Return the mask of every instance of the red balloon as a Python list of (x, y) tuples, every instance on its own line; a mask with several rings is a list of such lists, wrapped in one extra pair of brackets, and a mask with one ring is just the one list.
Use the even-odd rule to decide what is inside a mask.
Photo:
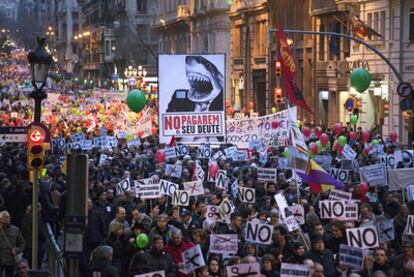
[(243, 108), (242, 111), (242, 113), (247, 113), (247, 109), (245, 108)]
[(363, 151), (365, 155), (369, 155), (367, 154), (373, 149), (375, 148), (371, 145), (370, 144), (366, 144)]
[(334, 127), (334, 130), (337, 136), (340, 136), (338, 135), (342, 134), (343, 130), (342, 124), (340, 123), (336, 123)]
[(158, 133), (158, 128), (154, 127), (153, 128), (152, 126), (151, 131), (152, 136), (156, 136)]
[(254, 107), (254, 103), (253, 102), (249, 102), (249, 106), (248, 104), (249, 108), (249, 109), (253, 109)]
[(274, 122), (273, 120), (271, 124), (273, 129), (277, 129), (279, 127), (280, 123), (281, 122), (279, 122), (275, 120)]
[(359, 193), (363, 194), (361, 195), (366, 195), (367, 191), (368, 193), (369, 188), (367, 183), (363, 182), (362, 182), (358, 185), (357, 189), (358, 188)]
[(362, 139), (363, 143), (369, 142), (368, 141), (370, 137), (370, 135), (369, 131), (363, 131), (362, 134)]
[(138, 131), (138, 133), (137, 134), (139, 138), (142, 138), (144, 134), (144, 131)]
[(13, 122), (11, 122), (7, 125), (10, 127), (15, 127), (15, 123)]
[(210, 165), (209, 168), (209, 173), (211, 177), (216, 177), (217, 173), (219, 169), (219, 167), (217, 163), (214, 163)]
[(329, 136), (325, 133), (324, 133), (320, 136), (320, 140), (323, 147), (325, 147), (329, 140)]
[(315, 142), (311, 142), (309, 145), (309, 148), (315, 156), (316, 155), (318, 154), (318, 147), (316, 143)]
[(358, 135), (354, 132), (350, 132), (349, 137), (350, 135), (350, 139), (355, 140), (357, 136)]
[(231, 105), (230, 100), (226, 99), (225, 102), (226, 107), (229, 107)]
[(309, 137), (311, 133), (311, 129), (308, 127), (303, 127), (302, 130), (303, 134), (306, 138), (310, 138)]
[(396, 132), (392, 131), (393, 132), (390, 132), (389, 136), (392, 142), (395, 143), (397, 140), (398, 136)]
[(315, 133), (318, 138), (320, 138), (323, 133), (322, 130), (323, 129), (319, 126), (318, 125), (315, 129)]
[(161, 163), (165, 162), (166, 158), (165, 160), (165, 155), (164, 151), (160, 149), (160, 151), (159, 149), (156, 153), (156, 159), (157, 163)]

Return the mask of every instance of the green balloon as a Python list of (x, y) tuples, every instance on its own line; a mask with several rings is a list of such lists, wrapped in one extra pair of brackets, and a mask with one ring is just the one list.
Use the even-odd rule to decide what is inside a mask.
[(322, 152), (323, 148), (322, 144), (320, 140), (319, 139), (316, 143), (318, 148), (318, 153), (320, 154)]
[(331, 143), (332, 142), (328, 141), (325, 147), (326, 149), (330, 150), (331, 148)]
[(137, 248), (141, 249), (145, 249), (143, 248), (147, 247), (149, 240), (147, 235), (143, 233), (140, 233), (142, 234), (137, 235), (135, 242)]
[(82, 132), (82, 128), (80, 127), (76, 127), (76, 131), (77, 133), (81, 133)]
[(311, 150), (309, 150), (308, 153), (309, 157), (314, 158), (315, 156)]
[(283, 155), (287, 160), (289, 156), (289, 152), (287, 146), (284, 150)]
[(358, 116), (356, 115), (352, 115), (351, 120), (352, 125), (355, 125), (353, 126), (357, 125), (358, 121)]
[(357, 91), (361, 93), (365, 91), (369, 88), (371, 81), (371, 77), (369, 73), (366, 69), (362, 68), (358, 68), (352, 72), (351, 75), (351, 86), (355, 88)]
[(338, 144), (342, 147), (343, 147), (347, 144), (347, 140), (345, 136), (341, 135), (338, 139)]
[(141, 91), (137, 89), (134, 89), (128, 93), (127, 100), (127, 106), (128, 106), (130, 110), (137, 113), (141, 111), (144, 107), (146, 103), (146, 99), (145, 94)]
[(371, 141), (371, 145), (375, 147), (379, 145), (379, 141), (376, 139), (375, 139)]

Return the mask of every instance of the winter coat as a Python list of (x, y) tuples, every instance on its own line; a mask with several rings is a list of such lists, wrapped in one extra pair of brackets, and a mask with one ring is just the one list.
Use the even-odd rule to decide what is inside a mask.
[(118, 270), (113, 266), (109, 260), (102, 258), (98, 258), (98, 259), (94, 261), (91, 267), (90, 273), (89, 276), (91, 277), (95, 276), (94, 274), (95, 272), (99, 272), (101, 277), (119, 277), (120, 275)]
[(306, 258), (304, 259), (310, 259), (315, 262), (319, 263), (323, 266), (325, 274), (326, 277), (332, 277), (336, 276), (335, 274), (336, 270), (335, 265), (335, 261), (333, 255), (331, 251), (327, 249), (325, 249), (322, 253), (312, 250), (309, 251), (305, 253), (304, 257)]
[(8, 227), (0, 227), (0, 242), (0, 266), (11, 266), (15, 264), (15, 258), (12, 254), (10, 248), (16, 248), (15, 251), (17, 255), (23, 252), (25, 248), (25, 242), (22, 234), (19, 228), (13, 225), (9, 225)]
[(123, 234), (120, 238), (116, 238), (112, 233), (109, 238), (105, 241), (105, 245), (111, 246), (113, 250), (112, 265), (116, 267), (117, 268), (119, 272), (123, 272), (123, 269), (126, 269), (128, 266), (129, 259), (127, 251), (128, 242), (126, 237)]
[(92, 243), (102, 244), (105, 239), (108, 235), (108, 231), (109, 225), (112, 219), (112, 207), (107, 204), (103, 204), (99, 202), (96, 202), (89, 217), (89, 222), (88, 226), (90, 233), (90, 238)]
[[(182, 256), (181, 254), (185, 251), (189, 249), (195, 245), (190, 241), (182, 241), (180, 245), (176, 246), (171, 243), (171, 242), (166, 245), (165, 250), (172, 258), (176, 265), (183, 263)], [(190, 274), (185, 274), (179, 271), (177, 273), (177, 277), (184, 277), (193, 276)]]
[(170, 255), (164, 252), (156, 252), (152, 250), (145, 253), (139, 252), (135, 254), (131, 261), (130, 268), (128, 276), (134, 276), (138, 274), (148, 273), (158, 271), (165, 270), (165, 277), (173, 277), (177, 276), (176, 273), (177, 269), (176, 265)]

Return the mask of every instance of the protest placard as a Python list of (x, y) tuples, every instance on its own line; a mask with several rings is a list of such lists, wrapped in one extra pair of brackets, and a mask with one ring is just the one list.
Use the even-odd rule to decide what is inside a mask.
[(408, 185), (406, 189), (407, 193), (407, 200), (409, 201), (413, 201), (414, 199), (414, 184), (410, 184), (412, 185)]
[(258, 263), (250, 263), (246, 264), (240, 264), (226, 267), (227, 277), (237, 277), (244, 276), (255, 277), (259, 277), (261, 276), (260, 271), (260, 264)]
[(171, 177), (180, 178), (182, 174), (182, 165), (180, 164), (166, 164), (165, 167), (165, 175)]
[(386, 168), (384, 164), (376, 164), (372, 165), (363, 167), (360, 168), (360, 175), (361, 181), (368, 183), (369, 183), (370, 186), (386, 186), (387, 184), (387, 173)]
[(182, 255), (183, 265), (184, 265), (184, 269), (187, 274), (192, 272), (198, 268), (204, 265), (205, 265), (203, 254), (201, 250), (201, 248), (199, 244), (198, 244), (185, 251), (180, 255)]
[(203, 144), (198, 146), (197, 154), (197, 158), (202, 159), (210, 159), (212, 156), (212, 151), (209, 144)]
[(286, 263), (283, 262), (281, 266), (280, 275), (282, 277), (310, 277), (311, 275), (311, 271), (309, 267), (310, 266), (298, 264)]
[(337, 189), (333, 189), (331, 190), (330, 190), (328, 199), (331, 200), (343, 200), (347, 202), (349, 202), (350, 201), (352, 197), (352, 193), (344, 191), (336, 190)]
[(257, 180), (260, 182), (276, 182), (277, 180), (277, 169), (275, 168), (267, 168), (259, 167), (257, 170)]
[(343, 148), (343, 149), (342, 153), (344, 157), (348, 160), (354, 160), (356, 158), (357, 154), (351, 147), (350, 145), (346, 144)]
[(189, 155), (190, 151), (189, 146), (185, 145), (178, 145), (174, 147), (175, 152), (175, 156), (177, 157), (181, 157), (187, 155)]
[(228, 186), (228, 182), (227, 173), (225, 170), (219, 170), (216, 175), (215, 182), (215, 186), (218, 188), (226, 190)]
[(286, 211), (289, 211), (289, 206), (286, 199), (282, 193), (279, 193), (274, 196), (274, 197), (279, 209), (281, 217), (284, 219), (288, 216), (290, 215), (286, 214)]
[(243, 203), (255, 203), (255, 189), (253, 188), (242, 187), (238, 187), (238, 194), (239, 200)]
[(126, 191), (131, 190), (131, 185), (130, 178), (128, 177), (120, 181), (116, 186), (116, 195), (118, 195), (122, 192)]
[(339, 255), (339, 260), (341, 265), (349, 266), (350, 267), (357, 270), (361, 270), (363, 269), (364, 261), (364, 250), (360, 248), (354, 247), (348, 245), (342, 244), (340, 244)]
[(173, 194), (172, 201), (172, 205), (183, 206), (187, 206), (189, 205), (190, 197), (189, 193), (187, 191), (183, 190), (175, 190)]
[(414, 168), (401, 168), (397, 169), (389, 169), (387, 170), (388, 174), (388, 178), (389, 182), (388, 181), (389, 189), (390, 191), (401, 190), (405, 189), (409, 185), (413, 184)]
[(367, 227), (354, 228), (350, 228), (346, 229), (346, 232), (348, 245), (359, 248), (367, 249), (372, 248), (378, 247), (379, 245), (379, 241), (378, 234), (376, 226), (365, 226)]
[(234, 205), (231, 200), (230, 200), (226, 197), (221, 203), (219, 206), (219, 210), (221, 218), (228, 218), (233, 212), (235, 208)]
[(160, 183), (156, 184), (141, 185), (139, 189), (139, 197), (142, 199), (155, 199), (160, 197)]
[(163, 150), (165, 157), (166, 160), (172, 159), (177, 157), (176, 154), (175, 147), (166, 147), (168, 148), (164, 148)]
[(161, 179), (160, 182), (160, 193), (163, 195), (167, 195), (172, 197), (174, 193), (174, 191), (179, 189), (179, 185), (175, 183), (171, 182)]
[(332, 157), (327, 155), (315, 155), (313, 159), (314, 161), (324, 169), (329, 172), (330, 168), (331, 170)]
[(245, 237), (247, 241), (249, 241), (267, 245), (271, 244), (272, 240), (273, 226), (268, 224), (263, 224), (258, 222), (248, 221), (247, 223)]
[[(159, 271), (147, 273), (136, 275), (133, 277), (165, 277), (165, 271), (163, 270), (161, 271)], [(93, 277), (95, 277), (94, 275)]]
[(407, 223), (404, 231), (404, 234), (409, 235), (414, 235), (414, 215), (408, 215)]
[(349, 174), (349, 170), (343, 169), (331, 168), (329, 172), (332, 177), (333, 177), (337, 180), (344, 183), (345, 182), (348, 180)]
[(98, 164), (99, 166), (104, 164), (104, 162), (108, 159), (108, 155), (101, 153), (100, 156), (99, 162)]
[(229, 147), (225, 149), (224, 148), (224, 153), (226, 157), (231, 156), (235, 150), (236, 152), (237, 150), (237, 146), (231, 146)]
[(186, 190), (190, 195), (191, 196), (195, 196), (202, 195), (204, 194), (204, 190), (203, 183), (199, 181), (193, 181), (191, 182), (184, 182), (183, 184), (185, 192)]
[[(227, 130), (227, 142), (235, 145), (240, 149), (249, 149), (249, 142), (261, 139), (264, 145), (284, 145), (287, 138), (289, 138), (288, 121), (288, 109), (274, 114), (253, 119), (231, 120), (227, 121), (226, 132)], [(272, 122), (278, 122), (278, 128), (274, 129), (272, 126)], [(296, 118), (296, 106), (290, 110)]]
[(220, 217), (219, 206), (211, 205), (207, 205), (206, 208), (206, 219), (210, 221), (214, 222), (220, 219)]
[(238, 248), (238, 238), (236, 234), (211, 234), (210, 237), (210, 247), (209, 249), (211, 253), (224, 254), (228, 253), (231, 254), (237, 254)]
[(294, 205), (290, 207), (289, 208), (297, 222), (301, 225), (305, 224), (305, 214), (303, 206), (298, 205)]
[(392, 219), (388, 219), (390, 220), (385, 220), (376, 224), (380, 243), (386, 242), (392, 240), (394, 240), (395, 236), (395, 233), (393, 221)]
[(319, 202), (320, 206), (320, 212), (321, 218), (326, 219), (354, 220), (358, 220), (358, 205), (354, 203), (348, 203), (342, 200), (324, 200)]
[(393, 155), (385, 155), (387, 156), (383, 156), (379, 157), (380, 161), (379, 162), (385, 165), (387, 169), (390, 168), (390, 169), (394, 169), (395, 167), (395, 156)]
[(203, 170), (201, 165), (199, 161), (196, 161), (196, 167), (193, 174), (193, 180), (195, 181), (199, 181), (203, 182), (205, 178), (205, 172)]

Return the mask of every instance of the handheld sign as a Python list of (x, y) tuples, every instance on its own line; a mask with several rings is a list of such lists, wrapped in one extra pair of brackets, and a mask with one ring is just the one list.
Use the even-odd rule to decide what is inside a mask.
[(161, 179), (160, 182), (160, 193), (164, 195), (167, 195), (172, 197), (174, 193), (174, 191), (179, 189), (179, 185), (175, 183), (171, 182)]
[(378, 247), (379, 245), (379, 241), (378, 234), (376, 226), (365, 226), (367, 227), (354, 228), (350, 228), (346, 229), (347, 239), (349, 245), (355, 247), (366, 249)]
[(190, 197), (189, 193), (187, 191), (183, 190), (175, 190), (172, 199), (172, 205), (181, 206), (187, 206), (189, 205)]
[(181, 254), (184, 266), (184, 269), (187, 274), (192, 272), (198, 268), (204, 266), (205, 264), (203, 254), (202, 252), (199, 243), (191, 248), (185, 251)]
[(258, 176), (257, 180), (260, 182), (276, 182), (277, 180), (277, 169), (275, 168), (263, 168), (261, 167), (257, 169), (257, 176)]
[(298, 205), (294, 205), (290, 207), (290, 209), (293, 215), (297, 222), (301, 225), (305, 224), (305, 215), (303, 206)]
[(166, 164), (165, 171), (165, 175), (168, 176), (178, 178), (180, 178), (182, 174), (182, 165), (176, 164)]
[(391, 218), (390, 220), (386, 220), (378, 223), (377, 226), (377, 230), (380, 242), (382, 243), (385, 242), (392, 240), (394, 240), (395, 236), (395, 233), (393, 221)]
[(197, 158), (202, 159), (210, 159), (212, 155), (212, 152), (209, 144), (203, 144), (198, 147), (197, 156)]
[(311, 272), (309, 267), (306, 265), (297, 264), (287, 263), (282, 263), (280, 272), (280, 276), (283, 277), (309, 277), (311, 276)]
[(239, 200), (244, 203), (255, 203), (255, 189), (253, 188), (242, 187), (238, 187), (238, 192)]
[(131, 190), (131, 183), (129, 177), (127, 177), (119, 182), (116, 186), (116, 195), (119, 195), (121, 192)]
[(337, 180), (344, 183), (345, 182), (348, 180), (349, 174), (349, 170), (333, 168), (331, 168), (330, 171), (330, 175), (336, 179)]
[(139, 189), (139, 197), (142, 199), (155, 199), (160, 197), (160, 184), (151, 184), (147, 185), (141, 185)]
[(345, 201), (337, 200), (324, 200), (319, 202), (320, 206), (320, 214), (322, 219), (336, 219), (357, 220), (358, 218), (358, 205), (354, 203), (346, 203)]
[(227, 176), (226, 171), (222, 170), (219, 170), (217, 173), (215, 183), (217, 188), (223, 189), (227, 189), (228, 184), (228, 180)]
[(350, 201), (352, 197), (352, 193), (338, 190), (334, 189), (330, 190), (330, 191), (328, 199), (331, 200), (342, 200), (348, 202)]
[(220, 217), (219, 206), (209, 205), (205, 208), (207, 208), (206, 215), (206, 220), (209, 220), (213, 222), (216, 221), (220, 220)]
[(408, 218), (406, 226), (404, 233), (404, 234), (409, 235), (414, 235), (414, 215), (409, 215)]
[(267, 245), (271, 244), (272, 240), (273, 226), (268, 224), (263, 224), (256, 222), (249, 221), (247, 222), (246, 231), (246, 240), (249, 241)]
[(364, 250), (363, 249), (350, 246), (344, 244), (340, 244), (339, 255), (340, 264), (348, 266), (357, 270), (362, 270), (363, 268), (364, 254)]
[(203, 183), (199, 181), (194, 181), (192, 182), (184, 182), (183, 184), (185, 192), (186, 190), (190, 195), (191, 196), (195, 196), (202, 195), (204, 194), (204, 190)]
[(232, 202), (227, 198), (225, 198), (221, 203), (219, 206), (219, 210), (221, 217), (221, 218), (225, 218), (230, 217), (231, 213), (233, 213), (234, 209), (234, 206)]
[(148, 273), (137, 275), (133, 276), (136, 277), (165, 277), (165, 271), (163, 270), (161, 271), (159, 271)]
[(238, 248), (238, 238), (236, 234), (211, 234), (210, 237), (210, 251), (211, 253), (224, 254), (228, 253), (231, 254), (237, 254)]
[(261, 276), (260, 271), (260, 264), (258, 263), (250, 263), (248, 264), (240, 264), (232, 266), (227, 266), (226, 268), (227, 276), (230, 277), (239, 277), (243, 276), (254, 277), (259, 277)]

